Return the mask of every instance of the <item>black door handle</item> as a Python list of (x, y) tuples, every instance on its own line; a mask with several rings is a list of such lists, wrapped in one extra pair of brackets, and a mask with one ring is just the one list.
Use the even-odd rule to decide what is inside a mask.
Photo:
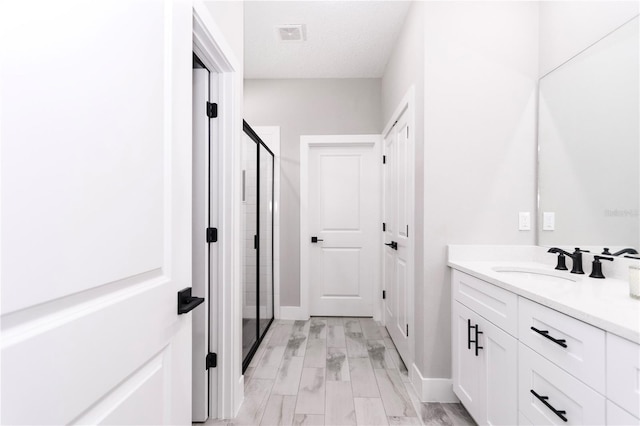
[(187, 313), (189, 312), (199, 305), (204, 302), (204, 298), (196, 297), (192, 297), (192, 288), (188, 287), (178, 292), (178, 315)]
[(391, 243), (385, 243), (385, 245), (390, 247), (395, 250), (397, 250), (398, 249), (397, 242), (392, 241)]
[(316, 243), (320, 241), (325, 241), (322, 239), (317, 238), (319, 237), (313, 236), (311, 238), (311, 242), (314, 243)]

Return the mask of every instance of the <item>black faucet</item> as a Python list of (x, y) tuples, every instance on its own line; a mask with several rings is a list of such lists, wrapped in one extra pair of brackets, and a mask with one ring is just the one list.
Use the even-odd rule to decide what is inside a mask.
[(553, 247), (548, 250), (548, 253), (558, 253), (557, 264), (555, 268), (557, 270), (569, 270), (566, 266), (566, 259), (565, 255), (567, 255), (571, 256), (571, 254), (561, 249)]
[(605, 277), (602, 272), (602, 265), (600, 261), (600, 260), (604, 260), (613, 261), (614, 259), (606, 257), (595, 255), (592, 264), (592, 271), (589, 277), (593, 278), (604, 279)]
[(553, 247), (547, 251), (550, 253), (558, 253), (558, 260), (557, 265), (555, 269), (560, 270), (567, 270), (565, 260), (565, 256), (568, 256), (572, 258), (572, 270), (569, 272), (576, 274), (584, 274), (582, 263), (582, 252), (590, 252), (587, 250), (582, 250), (576, 246), (574, 253), (570, 253), (562, 249)]
[(609, 248), (604, 248), (603, 252), (601, 253), (604, 255), (614, 256), (618, 256), (624, 254), (639, 254), (638, 251), (632, 248), (626, 248), (619, 251), (615, 253), (611, 253), (609, 252)]

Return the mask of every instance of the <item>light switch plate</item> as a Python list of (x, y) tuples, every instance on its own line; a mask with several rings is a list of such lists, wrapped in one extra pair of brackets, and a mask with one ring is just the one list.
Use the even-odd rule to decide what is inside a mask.
[(531, 230), (531, 219), (530, 212), (519, 212), (519, 230), (523, 230), (526, 231)]
[(543, 212), (543, 230), (547, 231), (551, 231), (555, 230), (555, 212)]

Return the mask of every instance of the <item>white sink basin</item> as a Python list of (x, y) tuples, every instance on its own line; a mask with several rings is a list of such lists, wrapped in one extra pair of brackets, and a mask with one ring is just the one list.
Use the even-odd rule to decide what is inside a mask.
[(576, 282), (580, 279), (561, 273), (543, 269), (516, 267), (493, 267), (493, 271), (500, 273), (502, 275), (509, 275), (530, 281), (547, 282)]

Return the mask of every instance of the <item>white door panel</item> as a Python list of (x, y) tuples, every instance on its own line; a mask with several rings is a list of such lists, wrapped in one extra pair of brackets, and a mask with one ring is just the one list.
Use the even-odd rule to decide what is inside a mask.
[[(303, 248), (309, 250), (310, 315), (372, 316), (374, 283), (378, 278), (374, 265), (379, 265), (379, 244), (376, 237), (379, 224), (377, 211), (379, 207), (379, 180), (378, 176), (376, 136), (368, 144), (339, 143), (330, 145), (310, 145), (309, 150), (308, 190), (309, 198), (308, 218), (310, 235), (306, 236)], [(318, 243), (311, 243), (310, 236), (318, 236)]]
[[(205, 229), (209, 227), (209, 154), (210, 138), (209, 124), (210, 120), (206, 113), (206, 105), (209, 99), (209, 70), (202, 68), (192, 70), (193, 79), (192, 116), (193, 116), (192, 173), (193, 190), (192, 255), (193, 260), (192, 283), (193, 292), (209, 301), (209, 245), (206, 241)], [(193, 327), (192, 331), (193, 339), (192, 366), (193, 375), (192, 388), (192, 401), (193, 421), (202, 422), (207, 421), (208, 411), (208, 371), (206, 367), (206, 357), (209, 351), (209, 325), (208, 304), (193, 312)]]
[(384, 288), (386, 292), (385, 304), (385, 324), (394, 343), (404, 361), (408, 363), (410, 359), (409, 346), (409, 314), (410, 304), (409, 295), (411, 275), (410, 271), (412, 247), (409, 237), (410, 188), (412, 152), (409, 145), (409, 131), (405, 112), (396, 123), (384, 140), (385, 163), (383, 167), (384, 173), (384, 200), (383, 204), (385, 229), (384, 236), (385, 244), (395, 243), (394, 247), (384, 246), (385, 257)]
[(0, 423), (57, 424), (75, 423), (182, 424), (190, 422), (191, 314), (177, 316), (177, 291), (191, 285), (190, 210), (191, 146), (173, 135), (184, 135), (188, 141), (191, 124), (189, 103), (171, 98), (190, 89), (190, 44), (182, 53), (178, 34), (191, 34), (191, 6), (187, 4), (140, 1), (116, 2), (39, 1), (33, 2), (3, 2), (0, 12), (0, 39), (11, 41), (2, 52), (2, 207), (1, 402)]

